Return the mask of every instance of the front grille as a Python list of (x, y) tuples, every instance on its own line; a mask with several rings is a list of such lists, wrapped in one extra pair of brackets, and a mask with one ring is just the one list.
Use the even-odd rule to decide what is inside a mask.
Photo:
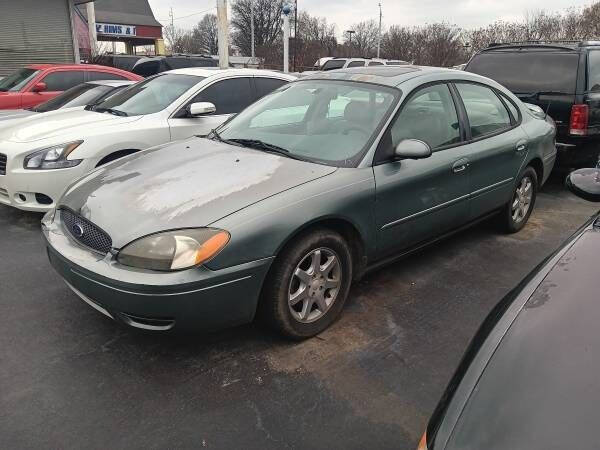
[(7, 160), (7, 156), (4, 154), (0, 153), (0, 175), (5, 175), (6, 173)]
[(109, 235), (88, 220), (76, 214), (72, 211), (68, 209), (60, 209), (62, 223), (64, 227), (75, 240), (87, 247), (95, 251), (106, 255), (110, 250), (112, 246), (112, 241)]

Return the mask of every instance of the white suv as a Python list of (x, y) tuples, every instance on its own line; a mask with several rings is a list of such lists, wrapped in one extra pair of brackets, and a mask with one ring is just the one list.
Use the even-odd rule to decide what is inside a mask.
[(60, 110), (5, 122), (0, 130), (0, 202), (24, 210), (44, 212), (50, 210), (67, 186), (94, 168), (124, 156), (147, 148), (196, 135), (205, 135), (253, 102), (296, 78), (287, 74), (258, 70), (189, 68), (165, 72), (136, 84), (96, 105)]
[(394, 65), (409, 65), (410, 63), (405, 61), (397, 60), (374, 59), (358, 58), (331, 58), (322, 65), (320, 70), (325, 71), (356, 67)]

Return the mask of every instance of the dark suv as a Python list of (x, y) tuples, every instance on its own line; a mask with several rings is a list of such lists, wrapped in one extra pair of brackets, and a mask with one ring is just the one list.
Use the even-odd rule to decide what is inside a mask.
[(574, 167), (588, 165), (597, 161), (600, 148), (600, 41), (559, 41), (555, 42), (524, 42), (504, 44), (494, 44), (474, 55), (464, 70), (491, 78), (502, 84), (525, 102), (538, 105), (556, 121), (558, 158), (556, 164), (565, 167)]

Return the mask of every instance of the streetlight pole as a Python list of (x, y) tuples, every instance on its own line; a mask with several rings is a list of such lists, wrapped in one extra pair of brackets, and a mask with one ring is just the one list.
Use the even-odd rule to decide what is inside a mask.
[(380, 56), (381, 41), (382, 35), (382, 6), (380, 2), (379, 4), (379, 8), (380, 12), (379, 17), (379, 27), (378, 36), (377, 53), (377, 57), (379, 60)]
[(355, 32), (355, 30), (347, 30), (346, 32), (349, 36), (349, 56), (351, 59), (352, 55), (352, 36)]
[(253, 60), (252, 62), (254, 65), (255, 51), (255, 34), (254, 13), (254, 0), (251, 0), (251, 55)]
[(294, 49), (293, 64), (294, 72), (297, 72), (296, 65), (297, 43), (298, 39), (297, 33), (298, 27), (298, 4), (297, 0), (295, 0), (295, 15), (294, 42)]
[(289, 46), (290, 30), (289, 15), (292, 9), (288, 5), (284, 5), (282, 12), (283, 12), (283, 29), (284, 51), (284, 57), (283, 72), (288, 74), (289, 70)]

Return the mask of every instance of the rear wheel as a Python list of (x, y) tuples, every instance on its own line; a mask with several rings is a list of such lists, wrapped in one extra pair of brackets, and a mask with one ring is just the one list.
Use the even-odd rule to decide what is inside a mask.
[(516, 184), (511, 200), (506, 206), (501, 217), (505, 230), (510, 233), (515, 233), (519, 231), (524, 227), (528, 220), (535, 204), (537, 194), (538, 184), (537, 173), (532, 167), (528, 166), (521, 173)]
[(260, 306), (259, 313), (266, 322), (282, 334), (295, 339), (304, 339), (317, 335), (331, 325), (339, 315), (347, 298), (352, 278), (352, 257), (348, 245), (340, 235), (328, 229), (317, 229), (303, 236), (287, 247), (276, 260), (266, 281)]

